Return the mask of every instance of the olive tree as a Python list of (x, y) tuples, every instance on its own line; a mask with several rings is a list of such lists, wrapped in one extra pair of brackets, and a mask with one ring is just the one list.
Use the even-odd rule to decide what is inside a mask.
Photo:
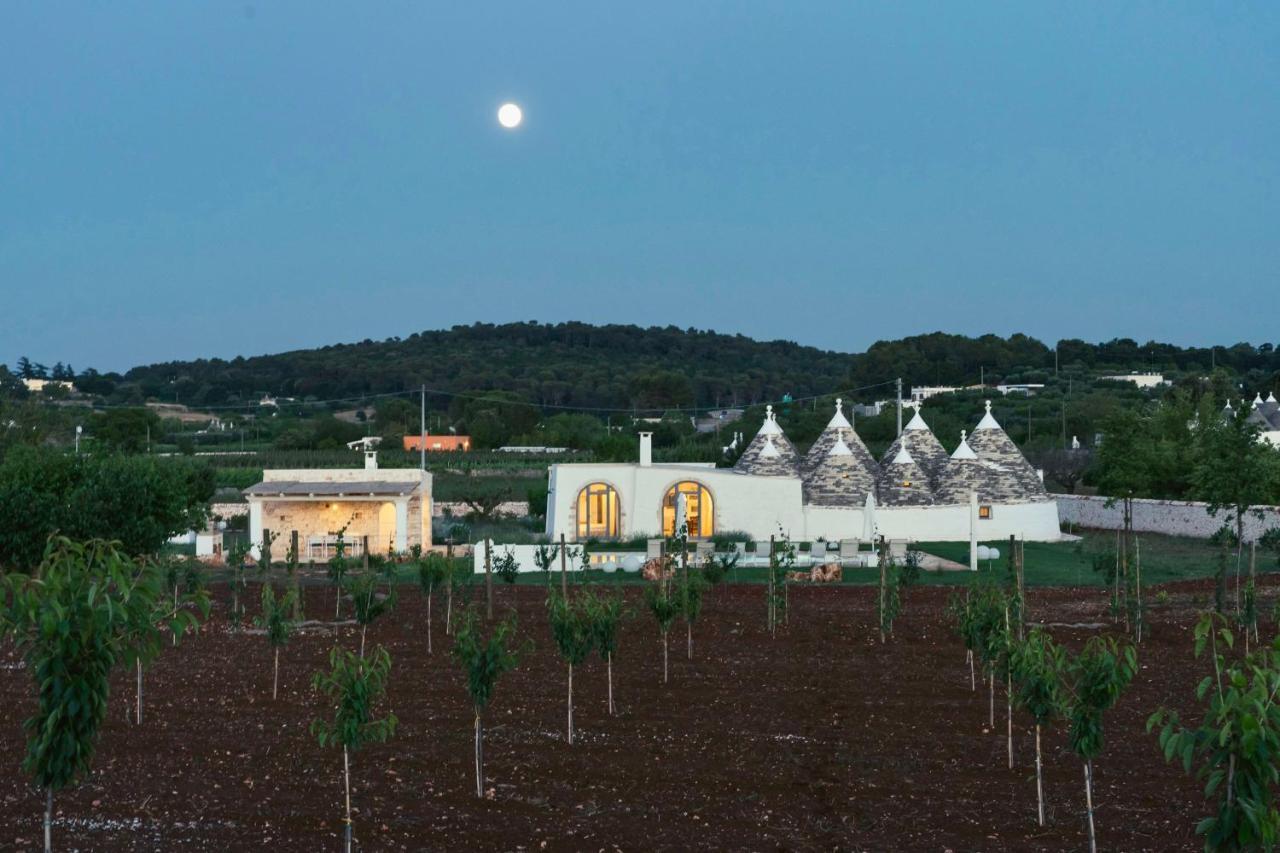
[(491, 700), (499, 677), (516, 666), (522, 650), (513, 645), (516, 626), (514, 616), (497, 623), (486, 637), (481, 622), (473, 607), (468, 607), (461, 615), (455, 636), (452, 654), (466, 674), (467, 688), (474, 709), (476, 796), (483, 799), (483, 712)]
[(330, 655), (330, 671), (316, 673), (313, 679), (313, 688), (327, 695), (334, 705), (332, 719), (318, 718), (311, 723), (310, 731), (322, 747), (338, 746), (342, 747), (345, 799), (344, 840), (345, 850), (350, 853), (352, 844), (352, 828), (350, 786), (350, 753), (357, 751), (367, 743), (385, 742), (394, 732), (398, 722), (392, 712), (381, 718), (374, 717), (375, 707), (384, 696), (391, 665), (391, 657), (385, 648), (377, 646), (367, 660), (335, 646)]

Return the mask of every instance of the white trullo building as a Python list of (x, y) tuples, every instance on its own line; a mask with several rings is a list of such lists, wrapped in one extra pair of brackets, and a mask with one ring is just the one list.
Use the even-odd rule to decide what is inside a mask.
[(794, 539), (867, 539), (868, 534), (919, 541), (969, 541), (972, 527), (980, 541), (1014, 536), (1050, 541), (1060, 537), (1056, 502), (1045, 491), (1041, 479), (990, 413), (990, 402), (973, 432), (965, 435), (954, 453), (948, 455), (918, 412), (877, 463), (836, 401), (834, 416), (803, 458), (785, 435), (772, 410), (733, 468), (717, 468), (711, 463), (653, 463), (650, 433), (640, 433), (639, 463), (569, 463), (550, 466), (546, 532), (554, 538), (564, 534), (569, 541), (671, 534), (677, 525), (677, 507), (684, 507), (691, 536), (704, 539), (723, 531), (740, 531), (760, 540), (780, 532)]

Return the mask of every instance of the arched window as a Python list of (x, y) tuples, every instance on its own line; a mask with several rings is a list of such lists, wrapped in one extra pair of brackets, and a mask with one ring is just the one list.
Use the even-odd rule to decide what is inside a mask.
[(597, 482), (588, 485), (579, 492), (577, 503), (577, 538), (581, 540), (592, 538), (616, 538), (619, 533), (619, 500), (617, 491), (607, 483)]
[(710, 538), (714, 533), (714, 503), (709, 490), (703, 484), (693, 481), (682, 481), (671, 487), (664, 497), (662, 507), (662, 527), (664, 536), (670, 537), (676, 535), (677, 521), (676, 517), (678, 496), (684, 496), (689, 536), (696, 539)]

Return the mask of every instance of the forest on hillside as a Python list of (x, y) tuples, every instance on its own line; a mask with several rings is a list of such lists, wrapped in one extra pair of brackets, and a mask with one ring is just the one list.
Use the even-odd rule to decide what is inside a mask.
[[(1095, 344), (1071, 338), (1051, 345), (1023, 334), (970, 337), (939, 332), (875, 343), (863, 353), (844, 354), (786, 341), (763, 341), (691, 328), (527, 322), (497, 325), (480, 323), (377, 341), (372, 340), (244, 358), (165, 362), (133, 368), (123, 375), (73, 370), (60, 362), (52, 372), (74, 380), (78, 389), (119, 405), (155, 400), (205, 408), (254, 403), (264, 394), (306, 401), (348, 399), (413, 390), (423, 385), (444, 395), (504, 392), (544, 410), (601, 409), (654, 413), (677, 408), (716, 408), (841, 392), (857, 400), (882, 399), (890, 395), (884, 384), (901, 376), (907, 389), (914, 385), (968, 385), (980, 382), (1042, 382), (1052, 375), (1092, 376), (1110, 371), (1159, 371), (1176, 378), (1221, 373), (1246, 390), (1274, 387), (1280, 374), (1280, 354), (1272, 343), (1197, 348), (1121, 339)], [(38, 375), (47, 370), (23, 356), (13, 374)]]

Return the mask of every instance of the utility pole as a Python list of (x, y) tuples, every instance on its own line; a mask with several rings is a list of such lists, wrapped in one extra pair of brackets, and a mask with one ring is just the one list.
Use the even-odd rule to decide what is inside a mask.
[(420, 425), (421, 429), (420, 460), (420, 470), (425, 472), (425, 458), (426, 448), (425, 444), (426, 432), (425, 409), (425, 384), (423, 384), (421, 389), (420, 402)]
[(902, 394), (902, 378), (897, 378), (896, 383), (897, 411), (897, 436), (900, 437), (903, 431), (902, 418), (902, 409), (903, 405)]

